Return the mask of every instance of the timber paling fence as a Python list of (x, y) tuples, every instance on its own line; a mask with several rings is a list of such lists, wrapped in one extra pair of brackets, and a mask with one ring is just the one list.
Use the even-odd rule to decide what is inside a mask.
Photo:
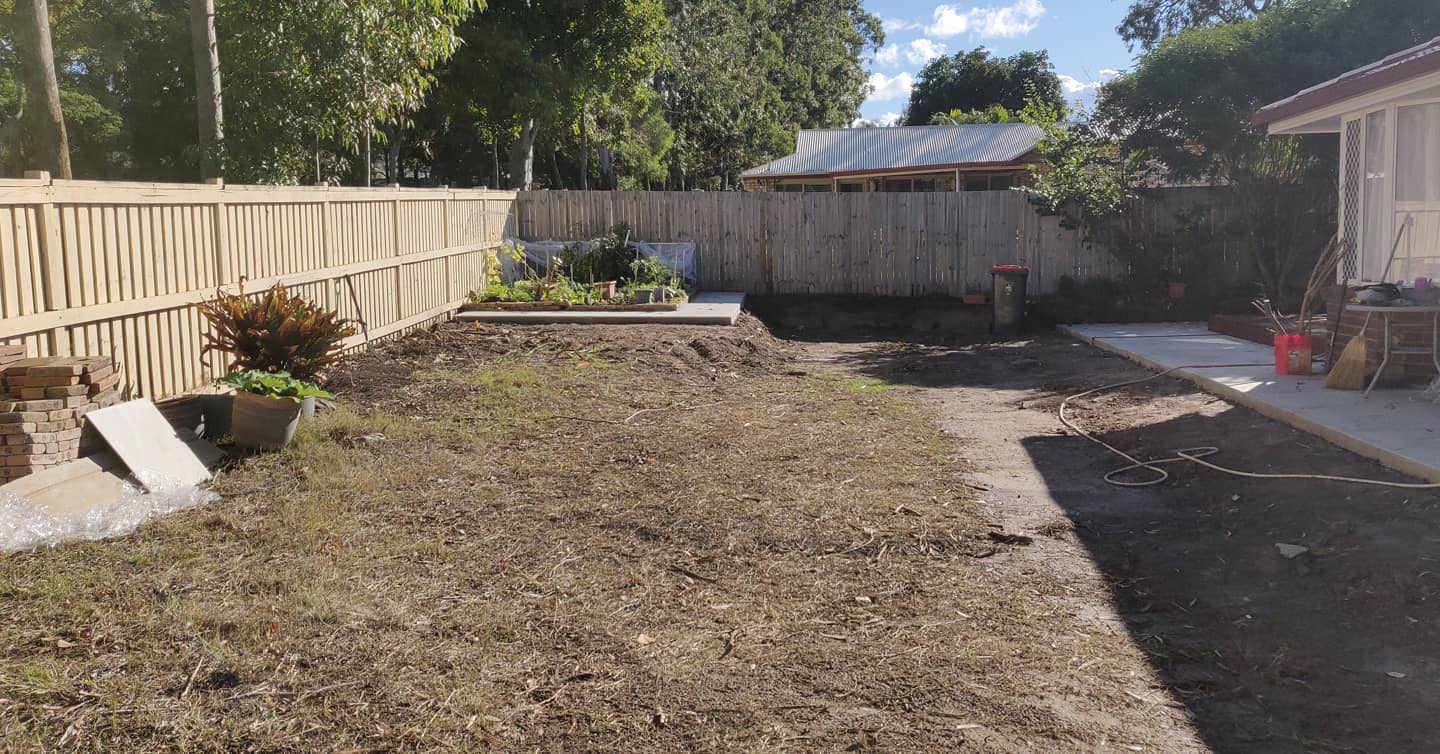
[(1080, 281), (1121, 277), (1126, 267), (1102, 247), (1085, 241), (1080, 231), (1063, 228), (1057, 217), (1041, 217), (1018, 191), (939, 193), (852, 193), (616, 192), (546, 191), (519, 195), (520, 238), (531, 240), (571, 240), (593, 238), (619, 222), (629, 224), (633, 238), (651, 241), (695, 241), (701, 289), (787, 294), (837, 294), (893, 296), (956, 295), (990, 289), (992, 265), (1023, 263), (1031, 269), (1030, 291), (1052, 293), (1063, 275)]
[(205, 386), (224, 373), (224, 356), (201, 353), (207, 324), (193, 305), (212, 296), (217, 288), (258, 292), (279, 281), (313, 301), (365, 322), (366, 332), (348, 341), (347, 347), (413, 329), (450, 315), (483, 280), (489, 251), (514, 234), (514, 192), (434, 189), (312, 188), (62, 181), (43, 178), (0, 179), (0, 343), (25, 343), (30, 356), (111, 355), (122, 368), (127, 394), (160, 399)]

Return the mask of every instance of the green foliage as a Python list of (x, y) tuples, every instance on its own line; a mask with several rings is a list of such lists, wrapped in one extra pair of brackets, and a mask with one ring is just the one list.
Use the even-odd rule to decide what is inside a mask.
[(1123, 160), (1109, 139), (1082, 123), (1067, 124), (1061, 121), (1061, 110), (1041, 97), (1032, 97), (1020, 113), (1020, 119), (1041, 129), (1043, 135), (1035, 147), (1045, 161), (1034, 168), (1031, 184), (1021, 189), (1043, 213), (1065, 215), (1071, 223), (1093, 225), (1123, 213), (1131, 189)]
[(312, 379), (339, 359), (344, 339), (356, 333), (351, 321), (340, 319), (337, 313), (317, 308), (298, 296), (291, 295), (282, 284), (277, 284), (263, 294), (248, 297), (242, 290), (236, 295), (217, 290), (216, 298), (196, 305), (209, 324), (202, 354), (217, 350), (232, 357), (229, 369), (287, 373), (301, 379)]
[(665, 284), (671, 280), (673, 273), (661, 260), (655, 257), (640, 257), (631, 262), (628, 282), (635, 286), (644, 287), (652, 287)]
[(1234, 23), (1259, 13), (1272, 4), (1272, 0), (1135, 0), (1116, 31), (1132, 47), (1137, 44), (1147, 50), (1154, 47), (1159, 40), (1188, 28)]
[(939, 113), (985, 111), (997, 105), (1009, 111), (1018, 111), (1032, 98), (1062, 114), (1065, 109), (1059, 80), (1045, 51), (1023, 51), (1007, 57), (995, 57), (984, 47), (934, 59), (922, 69), (912, 90), (904, 119), (905, 125), (925, 125)]
[(632, 263), (639, 257), (638, 251), (628, 243), (630, 234), (630, 227), (623, 223), (612, 227), (603, 235), (592, 243), (588, 251), (582, 254), (578, 245), (567, 247), (562, 258), (566, 269), (570, 270), (570, 277), (575, 280), (589, 283), (627, 280), (630, 276)]
[(334, 395), (311, 382), (297, 379), (285, 371), (274, 372), (256, 369), (242, 371), (235, 371), (219, 379), (216, 384), (270, 398), (287, 398), (298, 402), (307, 397), (334, 399)]
[(930, 118), (929, 125), (951, 125), (1005, 123), (1015, 122), (1019, 120), (1018, 116), (1002, 105), (996, 104), (982, 110), (972, 110), (966, 111), (955, 109), (945, 113), (937, 113)]

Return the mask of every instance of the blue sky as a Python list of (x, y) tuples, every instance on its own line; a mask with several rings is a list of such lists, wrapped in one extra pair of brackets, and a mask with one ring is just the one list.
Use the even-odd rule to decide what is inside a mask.
[(1096, 85), (1130, 66), (1132, 55), (1115, 31), (1129, 4), (1124, 0), (978, 0), (974, 2), (923, 0), (865, 0), (866, 8), (886, 22), (886, 45), (866, 62), (874, 91), (862, 108), (862, 117), (869, 120), (884, 120), (896, 117), (904, 110), (912, 82), (927, 60), (937, 56), (982, 46), (1001, 56), (1024, 50), (1047, 49), (1069, 99), (1092, 103)]

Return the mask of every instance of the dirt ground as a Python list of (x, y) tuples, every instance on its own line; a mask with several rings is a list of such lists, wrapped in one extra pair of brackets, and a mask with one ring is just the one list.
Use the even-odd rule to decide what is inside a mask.
[[(781, 341), (748, 316), (737, 329), (674, 327), (439, 327), (354, 358), (334, 380), (343, 408), (315, 422), (289, 451), (238, 460), (215, 480), (221, 503), (148, 523), (128, 538), (0, 557), (0, 750), (463, 751), (913, 751), (1400, 752), (1429, 750), (1434, 677), (1436, 497), (1307, 483), (1261, 484), (1183, 468), (1167, 486), (1123, 491), (1098, 480), (1119, 462), (1060, 428), (1053, 411), (1063, 395), (1142, 372), (1119, 359), (1059, 338), (995, 345), (833, 340), (822, 326)], [(1188, 445), (1225, 444), (1224, 460), (1248, 467), (1385, 475), (1377, 466), (1167, 379), (1086, 402), (1080, 417), (1112, 443), (1155, 456)], [(1293, 561), (1277, 554), (1277, 541), (1312, 548)]]

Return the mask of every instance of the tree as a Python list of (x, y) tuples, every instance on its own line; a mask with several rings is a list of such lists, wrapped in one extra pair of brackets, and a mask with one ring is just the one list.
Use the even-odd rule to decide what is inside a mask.
[(921, 70), (910, 96), (904, 119), (905, 125), (925, 125), (937, 114), (953, 111), (982, 111), (997, 105), (1016, 112), (1024, 107), (1031, 91), (1040, 100), (1063, 112), (1064, 104), (1060, 83), (1046, 52), (1021, 52), (1008, 57), (994, 57), (985, 47), (934, 59)]
[(189, 0), (193, 54), (195, 67), (196, 99), (201, 157), (202, 177), (211, 178), (221, 175), (220, 147), (223, 142), (223, 112), (220, 63), (214, 22), (215, 10), (214, 0)]
[[(453, 54), (461, 43), (455, 28), (480, 5), (476, 0), (219, 0), (221, 46), (226, 48), (229, 110), (226, 146), (234, 176), (244, 180), (292, 183), (313, 172), (322, 143), (335, 145), (350, 154), (360, 151), (379, 125), (395, 125), (420, 107), (434, 82), (434, 68)], [(359, 166), (361, 182), (368, 182), (373, 167), (363, 157)]]
[(1254, 274), (1271, 296), (1282, 297), (1298, 276), (1302, 276), (1335, 227), (1337, 154), (1335, 137), (1329, 133), (1308, 137), (1268, 137), (1249, 126), (1251, 116), (1262, 105), (1431, 37), (1440, 25), (1440, 6), (1430, 0), (1370, 0), (1361, 4), (1342, 0), (1313, 0), (1275, 5), (1255, 16), (1230, 23), (1188, 29), (1164, 38), (1139, 57), (1131, 72), (1102, 87), (1093, 124), (1116, 138), (1132, 159), (1160, 167), (1173, 180), (1199, 180), (1227, 188), (1233, 210), (1223, 231), (1235, 245), (1252, 251), (1256, 265)]
[(63, 180), (73, 177), (52, 42), (48, 4), (45, 0), (16, 0), (13, 15), (13, 26), (17, 33), (15, 38), (21, 79), (26, 90), (24, 120), (25, 128), (33, 136), (36, 153), (30, 161)]
[(1258, 14), (1271, 4), (1270, 0), (1135, 0), (1116, 31), (1131, 47), (1138, 45), (1147, 50), (1153, 48), (1160, 39), (1188, 28), (1233, 23)]
[(508, 135), (510, 188), (527, 189), (534, 184), (535, 146), (542, 132), (547, 131), (554, 177), (559, 171), (555, 152), (573, 131), (577, 139), (587, 125), (587, 110), (634, 90), (637, 84), (648, 80), (662, 60), (660, 42), (666, 23), (659, 0), (496, 0), (461, 29), (466, 45), (446, 67), (442, 86), (451, 92), (451, 105), (466, 119), (483, 113), (488, 127)]
[(967, 111), (956, 109), (943, 113), (937, 113), (930, 118), (929, 125), (955, 125), (1001, 123), (1010, 123), (1018, 120), (1009, 110), (1002, 105), (995, 104), (983, 110), (973, 110)]

